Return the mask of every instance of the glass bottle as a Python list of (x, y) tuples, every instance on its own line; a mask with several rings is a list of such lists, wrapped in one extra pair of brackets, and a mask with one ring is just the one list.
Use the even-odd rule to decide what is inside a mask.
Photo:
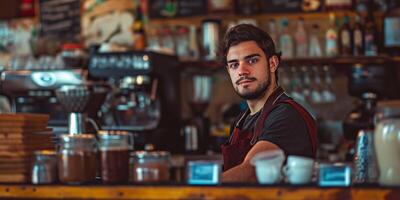
[(283, 19), (281, 22), (282, 33), (279, 39), (280, 44), (280, 48), (283, 50), (282, 53), (282, 58), (293, 58), (294, 52), (293, 41), (289, 31), (289, 23), (287, 19)]
[(352, 31), (350, 27), (349, 16), (345, 15), (347, 16), (344, 16), (341, 28), (339, 33), (340, 39), (340, 51), (342, 56), (348, 56), (352, 55), (352, 40), (351, 42), (352, 36)]
[(311, 91), (311, 87), (312, 83), (309, 71), (306, 66), (302, 66), (301, 69), (303, 78), (302, 83), (303, 81), (302, 88), (302, 93), (304, 97), (307, 101), (309, 100)]
[(197, 34), (197, 30), (195, 25), (190, 25), (189, 32), (190, 30), (189, 37), (189, 49), (190, 53), (189, 54), (191, 59), (195, 59), (196, 60), (200, 58), (199, 45), (198, 46)]
[(176, 48), (176, 52), (180, 59), (183, 60), (187, 60), (189, 57), (190, 52), (189, 47), (189, 31), (188, 27), (182, 26), (178, 26), (177, 29), (177, 37), (175, 37)]
[(335, 15), (331, 13), (329, 16), (330, 21), (330, 25), (325, 34), (326, 44), (326, 52), (325, 52), (327, 57), (334, 57), (338, 55), (338, 34), (337, 30), (336, 23)]
[(366, 18), (365, 27), (365, 33), (364, 37), (365, 43), (365, 49), (364, 54), (367, 56), (375, 56), (378, 54), (377, 39), (378, 39), (376, 29), (377, 26), (375, 24), (374, 18), (371, 12), (369, 12)]
[(142, 10), (140, 6), (140, 4), (138, 4), (136, 8), (136, 12), (135, 14), (136, 16), (133, 24), (134, 40), (134, 49), (137, 50), (144, 50), (146, 47), (146, 40), (144, 26)]
[(354, 43), (353, 48), (353, 55), (357, 56), (362, 55), (363, 55), (364, 49), (364, 33), (363, 28), (360, 21), (361, 19), (359, 15), (357, 15), (355, 19), (355, 21), (353, 33), (353, 39)]
[(317, 24), (313, 24), (312, 26), (312, 30), (310, 35), (310, 39), (309, 56), (312, 57), (322, 57), (322, 51), (320, 43), (318, 36), (319, 32), (319, 27)]
[(268, 28), (269, 32), (268, 32), (270, 36), (274, 42), (276, 51), (279, 52), (280, 47), (279, 46), (278, 38), (279, 32), (276, 25), (276, 21), (274, 19), (270, 19), (268, 23)]
[(171, 54), (176, 54), (176, 51), (174, 39), (174, 32), (173, 28), (168, 26), (165, 26), (160, 29), (161, 41), (161, 45), (164, 53)]
[(322, 93), (323, 101), (327, 103), (332, 103), (336, 101), (336, 96), (332, 87), (333, 85), (333, 80), (331, 67), (327, 65), (325, 65), (324, 67), (323, 65), (324, 80), (323, 89)]
[(308, 47), (308, 37), (307, 32), (304, 26), (304, 20), (305, 19), (301, 18), (297, 21), (297, 25), (294, 37), (295, 37), (296, 47), (296, 57), (301, 58), (307, 57)]
[(321, 83), (322, 83), (319, 70), (318, 71), (318, 67), (314, 66), (313, 65), (312, 69), (314, 73), (314, 82), (311, 93), (311, 102), (314, 102), (312, 103), (317, 104), (322, 103), (321, 88)]

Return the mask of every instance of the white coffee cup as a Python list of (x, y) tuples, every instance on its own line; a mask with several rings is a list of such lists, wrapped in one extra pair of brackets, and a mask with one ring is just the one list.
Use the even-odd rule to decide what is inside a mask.
[(281, 150), (270, 150), (268, 151), (264, 151), (259, 153), (255, 155), (251, 161), (251, 164), (256, 167), (255, 168), (257, 179), (260, 184), (273, 184), (279, 182), (282, 178), (281, 174), (281, 170), (285, 156), (284, 157), (284, 152)]
[(314, 160), (310, 158), (306, 157), (290, 155), (289, 157), (288, 155), (287, 163), (283, 170), (286, 177), (289, 183), (294, 184), (306, 184), (311, 182), (313, 172)]

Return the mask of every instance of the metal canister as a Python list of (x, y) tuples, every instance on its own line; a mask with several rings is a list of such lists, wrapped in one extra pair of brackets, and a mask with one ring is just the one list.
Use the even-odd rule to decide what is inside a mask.
[(213, 60), (217, 59), (218, 46), (220, 39), (220, 21), (218, 20), (213, 20), (209, 19), (211, 20), (205, 20), (202, 22), (203, 38), (203, 43), (202, 41), (204, 52), (204, 59), (207, 60)]
[(163, 182), (168, 181), (170, 176), (169, 172), (170, 166), (170, 153), (165, 151), (137, 151), (131, 153), (131, 168), (132, 166), (131, 173), (131, 180), (136, 183), (147, 182)]
[(374, 130), (360, 130), (357, 137), (356, 150), (354, 158), (354, 163), (355, 171), (353, 183), (375, 183), (378, 178), (378, 170), (376, 156), (374, 146), (373, 136)]
[(57, 153), (54, 151), (44, 150), (40, 150), (42, 151), (36, 151), (35, 154), (35, 159), (32, 167), (31, 182), (34, 184), (48, 184), (57, 182), (58, 178), (57, 169)]

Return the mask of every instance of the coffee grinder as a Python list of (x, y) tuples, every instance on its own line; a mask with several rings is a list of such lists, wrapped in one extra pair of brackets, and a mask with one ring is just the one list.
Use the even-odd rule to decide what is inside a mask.
[(73, 85), (63, 85), (54, 91), (57, 97), (57, 98), (61, 104), (68, 113), (68, 133), (71, 135), (88, 133), (88, 130), (85, 125), (89, 121), (94, 128), (96, 132), (100, 129), (94, 119), (87, 117), (87, 113), (95, 113), (100, 107), (103, 103), (105, 98), (108, 93), (108, 88), (104, 85), (97, 84), (93, 84), (85, 83), (87, 84)]
[(182, 130), (185, 142), (185, 151), (188, 153), (195, 153), (202, 154), (206, 153), (210, 141), (209, 137), (210, 131), (210, 120), (204, 114), (209, 104), (211, 98), (211, 94), (212, 84), (211, 76), (207, 74), (202, 74), (194, 73), (190, 78), (191, 85), (187, 86), (187, 98), (189, 106), (191, 110), (192, 116)]
[(98, 52), (94, 50), (90, 55), (89, 64), (89, 74), (94, 77), (101, 78), (107, 80), (111, 86), (111, 90), (101, 109), (101, 122), (103, 130), (120, 130), (130, 132), (134, 134), (134, 145), (136, 150), (141, 149), (151, 150), (152, 149), (174, 151), (176, 152), (181, 150), (182, 144), (179, 134), (181, 120), (180, 87), (179, 89), (180, 75), (177, 57), (145, 51), (115, 52)]

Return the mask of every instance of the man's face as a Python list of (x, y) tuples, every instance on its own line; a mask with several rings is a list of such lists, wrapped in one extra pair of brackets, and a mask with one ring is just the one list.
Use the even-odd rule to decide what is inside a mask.
[(265, 54), (255, 41), (246, 41), (230, 47), (227, 54), (227, 69), (229, 74), (235, 91), (238, 95), (244, 99), (249, 100), (256, 99), (262, 96), (271, 83), (269, 66), (268, 61)]

